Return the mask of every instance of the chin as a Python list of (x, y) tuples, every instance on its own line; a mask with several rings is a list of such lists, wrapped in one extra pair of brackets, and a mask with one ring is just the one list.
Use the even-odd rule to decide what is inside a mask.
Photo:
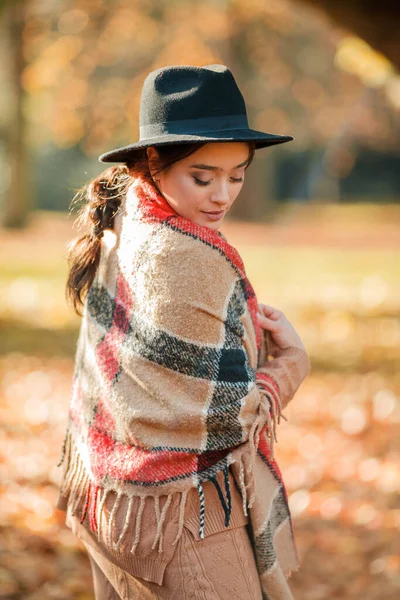
[(217, 230), (219, 229), (221, 225), (221, 221), (215, 222), (211, 222), (209, 221), (205, 223), (202, 223), (212, 229)]

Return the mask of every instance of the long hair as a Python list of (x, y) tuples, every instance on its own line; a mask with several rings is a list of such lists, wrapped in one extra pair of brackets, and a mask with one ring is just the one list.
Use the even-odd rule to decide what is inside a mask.
[[(113, 230), (113, 222), (130, 185), (138, 173), (152, 185), (154, 184), (150, 171), (146, 148), (135, 153), (134, 161), (115, 166), (109, 167), (78, 190), (70, 205), (70, 210), (81, 201), (83, 202), (73, 226), (82, 230), (82, 234), (70, 241), (67, 247), (67, 259), (69, 267), (69, 273), (66, 284), (65, 293), (66, 298), (78, 315), (83, 316), (79, 309), (83, 307), (85, 297), (90, 288), (95, 276), (99, 264), (101, 248), (101, 240), (104, 230), (108, 229)], [(208, 142), (158, 145), (159, 165), (156, 171), (158, 173), (166, 170), (175, 163), (190, 155)], [(248, 142), (249, 148), (249, 161), (246, 170), (254, 158), (255, 148), (255, 142)]]

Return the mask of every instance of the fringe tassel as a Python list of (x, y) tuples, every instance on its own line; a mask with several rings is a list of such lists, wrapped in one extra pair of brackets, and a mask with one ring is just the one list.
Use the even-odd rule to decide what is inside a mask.
[(78, 469), (76, 473), (76, 479), (75, 484), (71, 490), (69, 501), (69, 503), (71, 507), (75, 505), (76, 501), (76, 498), (79, 487), (80, 482), (85, 473), (84, 472), (82, 461), (79, 461), (79, 465)]
[(67, 491), (71, 488), (71, 484), (77, 469), (78, 468), (79, 456), (76, 450), (73, 452), (71, 445), (70, 445), (67, 463), (67, 470), (64, 474), (64, 486)]
[(247, 462), (248, 460), (247, 466), (243, 455), (243, 459), (244, 471), (246, 476), (246, 480), (245, 486), (247, 490), (248, 503), (248, 507), (251, 508), (253, 504), (255, 497), (255, 482), (253, 470), (253, 461), (251, 456), (246, 456)]
[(165, 503), (162, 510), (161, 516), (159, 510), (159, 496), (154, 497), (154, 502), (156, 510), (157, 525), (157, 529), (155, 537), (153, 542), (152, 549), (154, 548), (159, 538), (159, 547), (158, 552), (162, 552), (162, 539), (163, 541), (162, 525), (165, 519), (166, 512), (172, 500), (172, 494), (169, 494)]
[(87, 511), (89, 503), (91, 491), (92, 489), (92, 484), (93, 483), (89, 482), (86, 495), (85, 502), (81, 516), (80, 521), (81, 525), (82, 524), (85, 518)]
[(252, 506), (255, 498), (255, 484), (253, 468), (254, 463), (257, 452), (259, 439), (259, 426), (262, 419), (262, 411), (255, 420), (251, 428), (249, 436), (249, 442), (250, 450), (249, 463), (247, 466), (248, 478), (248, 482), (247, 486), (250, 491), (250, 495), (248, 505), (250, 507)]
[(122, 531), (116, 544), (114, 547), (115, 550), (118, 550), (122, 541), (123, 538), (127, 530), (130, 521), (132, 510), (133, 500), (134, 500), (133, 496), (130, 496), (129, 499), (128, 507), (126, 513), (126, 515)]
[(75, 515), (75, 514), (78, 510), (79, 506), (84, 495), (88, 485), (89, 485), (90, 479), (89, 475), (85, 474), (79, 487), (77, 500), (75, 505), (73, 507), (73, 511), (71, 511), (71, 514)]
[(225, 465), (224, 470), (223, 469), (225, 483), (227, 500), (227, 512), (226, 517), (225, 526), (228, 527), (230, 520), (231, 512), (232, 508), (231, 501), (231, 497), (230, 486), (228, 470), (228, 465)]
[(107, 533), (107, 540), (109, 547), (113, 547), (114, 542), (113, 540), (113, 536), (112, 527), (115, 521), (115, 517), (121, 498), (121, 494), (122, 493), (118, 492), (115, 498), (112, 510), (111, 511), (108, 522)]
[[(287, 417), (283, 414), (282, 410), (282, 406), (280, 397), (276, 390), (271, 383), (269, 383), (263, 379), (262, 383), (257, 381), (257, 385), (260, 391), (264, 395), (268, 395), (270, 401), (273, 405), (276, 404), (278, 405), (278, 413), (277, 422), (279, 425), (281, 417), (285, 420), (288, 421)], [(275, 406), (273, 406), (274, 415), (275, 413)], [(277, 401), (274, 404), (273, 400)], [(272, 403), (271, 401), (272, 398)]]
[(145, 497), (141, 496), (140, 499), (140, 503), (136, 518), (135, 531), (135, 537), (134, 542), (130, 551), (130, 552), (134, 554), (137, 546), (139, 542), (140, 532), (141, 523), (142, 515), (144, 508)]
[(72, 490), (70, 504), (71, 502), (71, 514), (75, 515), (79, 505), (81, 498), (83, 494), (85, 481), (87, 480), (87, 475), (84, 468), (83, 462), (81, 460), (81, 466), (80, 470), (77, 475), (76, 483)]
[(226, 502), (221, 489), (216, 477), (211, 478), (211, 480), (215, 487), (216, 487), (221, 505), (223, 507), (225, 514), (225, 527), (229, 526), (230, 519), (232, 508), (231, 501), (231, 497), (229, 477), (229, 468), (226, 464), (223, 469), (225, 488), (227, 501)]
[(179, 540), (183, 530), (184, 516), (184, 511), (186, 503), (186, 499), (188, 494), (188, 490), (184, 490), (186, 491), (181, 492), (180, 507), (179, 515), (178, 530), (177, 535), (172, 545), (175, 545), (178, 541)]
[(247, 507), (247, 492), (244, 480), (244, 466), (242, 458), (241, 458), (239, 462), (239, 486), (241, 491), (242, 499), (242, 503), (243, 511), (245, 516), (248, 516)]
[(158, 496), (156, 496), (153, 498), (154, 504), (154, 508), (156, 516), (157, 528), (155, 538), (152, 546), (152, 550), (154, 548), (158, 535), (159, 528), (158, 526), (159, 522), (160, 514), (159, 502), (160, 500)]
[(57, 463), (57, 467), (61, 466), (63, 462), (65, 457), (66, 451), (67, 442), (68, 442), (70, 438), (69, 433), (69, 429), (67, 426), (67, 428), (63, 442), (62, 447), (61, 458), (58, 464)]
[(205, 519), (205, 498), (203, 488), (200, 482), (197, 487), (198, 489), (200, 501), (200, 516), (199, 535), (200, 539), (204, 539)]
[(225, 514), (225, 525), (228, 517), (228, 507), (226, 503), (220, 486), (215, 476), (211, 480), (215, 487), (216, 487), (220, 502), (224, 510)]
[(110, 490), (105, 489), (102, 495), (102, 497), (99, 506), (99, 514), (98, 533), (98, 541), (102, 540), (101, 539), (102, 523), (101, 517), (104, 504), (107, 496)]
[[(263, 384), (259, 384), (258, 387), (261, 393), (267, 401), (260, 404), (260, 416), (263, 415), (266, 417), (268, 426), (266, 430), (266, 434), (269, 439), (270, 453), (271, 459), (274, 459), (274, 441), (278, 443), (276, 428), (279, 423), (281, 417), (287, 421), (288, 420), (282, 412), (282, 407), (280, 398), (275, 389), (265, 381)], [(270, 387), (270, 391), (266, 390), (264, 386)], [(257, 437), (257, 446), (259, 439), (259, 434)], [(272, 421), (271, 418), (271, 412), (272, 414)], [(251, 439), (250, 441), (252, 445)]]
[(96, 512), (97, 502), (99, 490), (99, 486), (94, 486), (94, 491), (92, 497), (92, 502), (91, 500), (89, 515), (90, 513), (90, 525), (91, 531), (96, 532), (97, 530), (97, 525)]

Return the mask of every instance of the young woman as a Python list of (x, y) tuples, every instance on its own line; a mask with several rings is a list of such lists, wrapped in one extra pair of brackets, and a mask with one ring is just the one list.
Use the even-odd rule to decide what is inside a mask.
[(188, 599), (221, 600), (292, 599), (287, 577), (299, 566), (285, 486), (272, 449), (281, 413), (311, 369), (302, 340), (281, 311), (258, 302), (238, 252), (218, 229), (237, 198), (256, 149), (294, 139), (248, 128), (245, 102), (229, 69), (223, 65), (164, 67), (150, 73), (143, 84), (140, 112), (140, 141), (101, 155), (100, 161), (123, 163), (108, 168), (82, 189), (85, 200), (78, 219), (84, 234), (72, 242), (69, 251), (70, 270), (66, 292), (76, 311), (84, 307), (77, 348), (68, 423), (60, 464), (65, 464), (57, 508), (66, 511), (66, 523), (87, 547), (93, 573), (96, 599)]

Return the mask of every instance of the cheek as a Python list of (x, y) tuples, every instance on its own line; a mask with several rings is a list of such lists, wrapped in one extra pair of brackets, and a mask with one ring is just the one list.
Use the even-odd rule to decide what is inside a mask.
[(203, 186), (196, 185), (192, 177), (185, 179), (184, 181), (182, 190), (184, 194), (185, 202), (186, 206), (192, 210), (200, 207), (209, 193), (207, 186), (201, 187)]
[(196, 185), (191, 177), (179, 177), (165, 182), (164, 189), (175, 209), (182, 215), (190, 217), (195, 212), (201, 209), (204, 199), (206, 193), (206, 189)]
[(232, 204), (233, 203), (239, 194), (242, 189), (243, 185), (243, 183), (239, 184), (232, 189), (230, 194), (231, 200)]

